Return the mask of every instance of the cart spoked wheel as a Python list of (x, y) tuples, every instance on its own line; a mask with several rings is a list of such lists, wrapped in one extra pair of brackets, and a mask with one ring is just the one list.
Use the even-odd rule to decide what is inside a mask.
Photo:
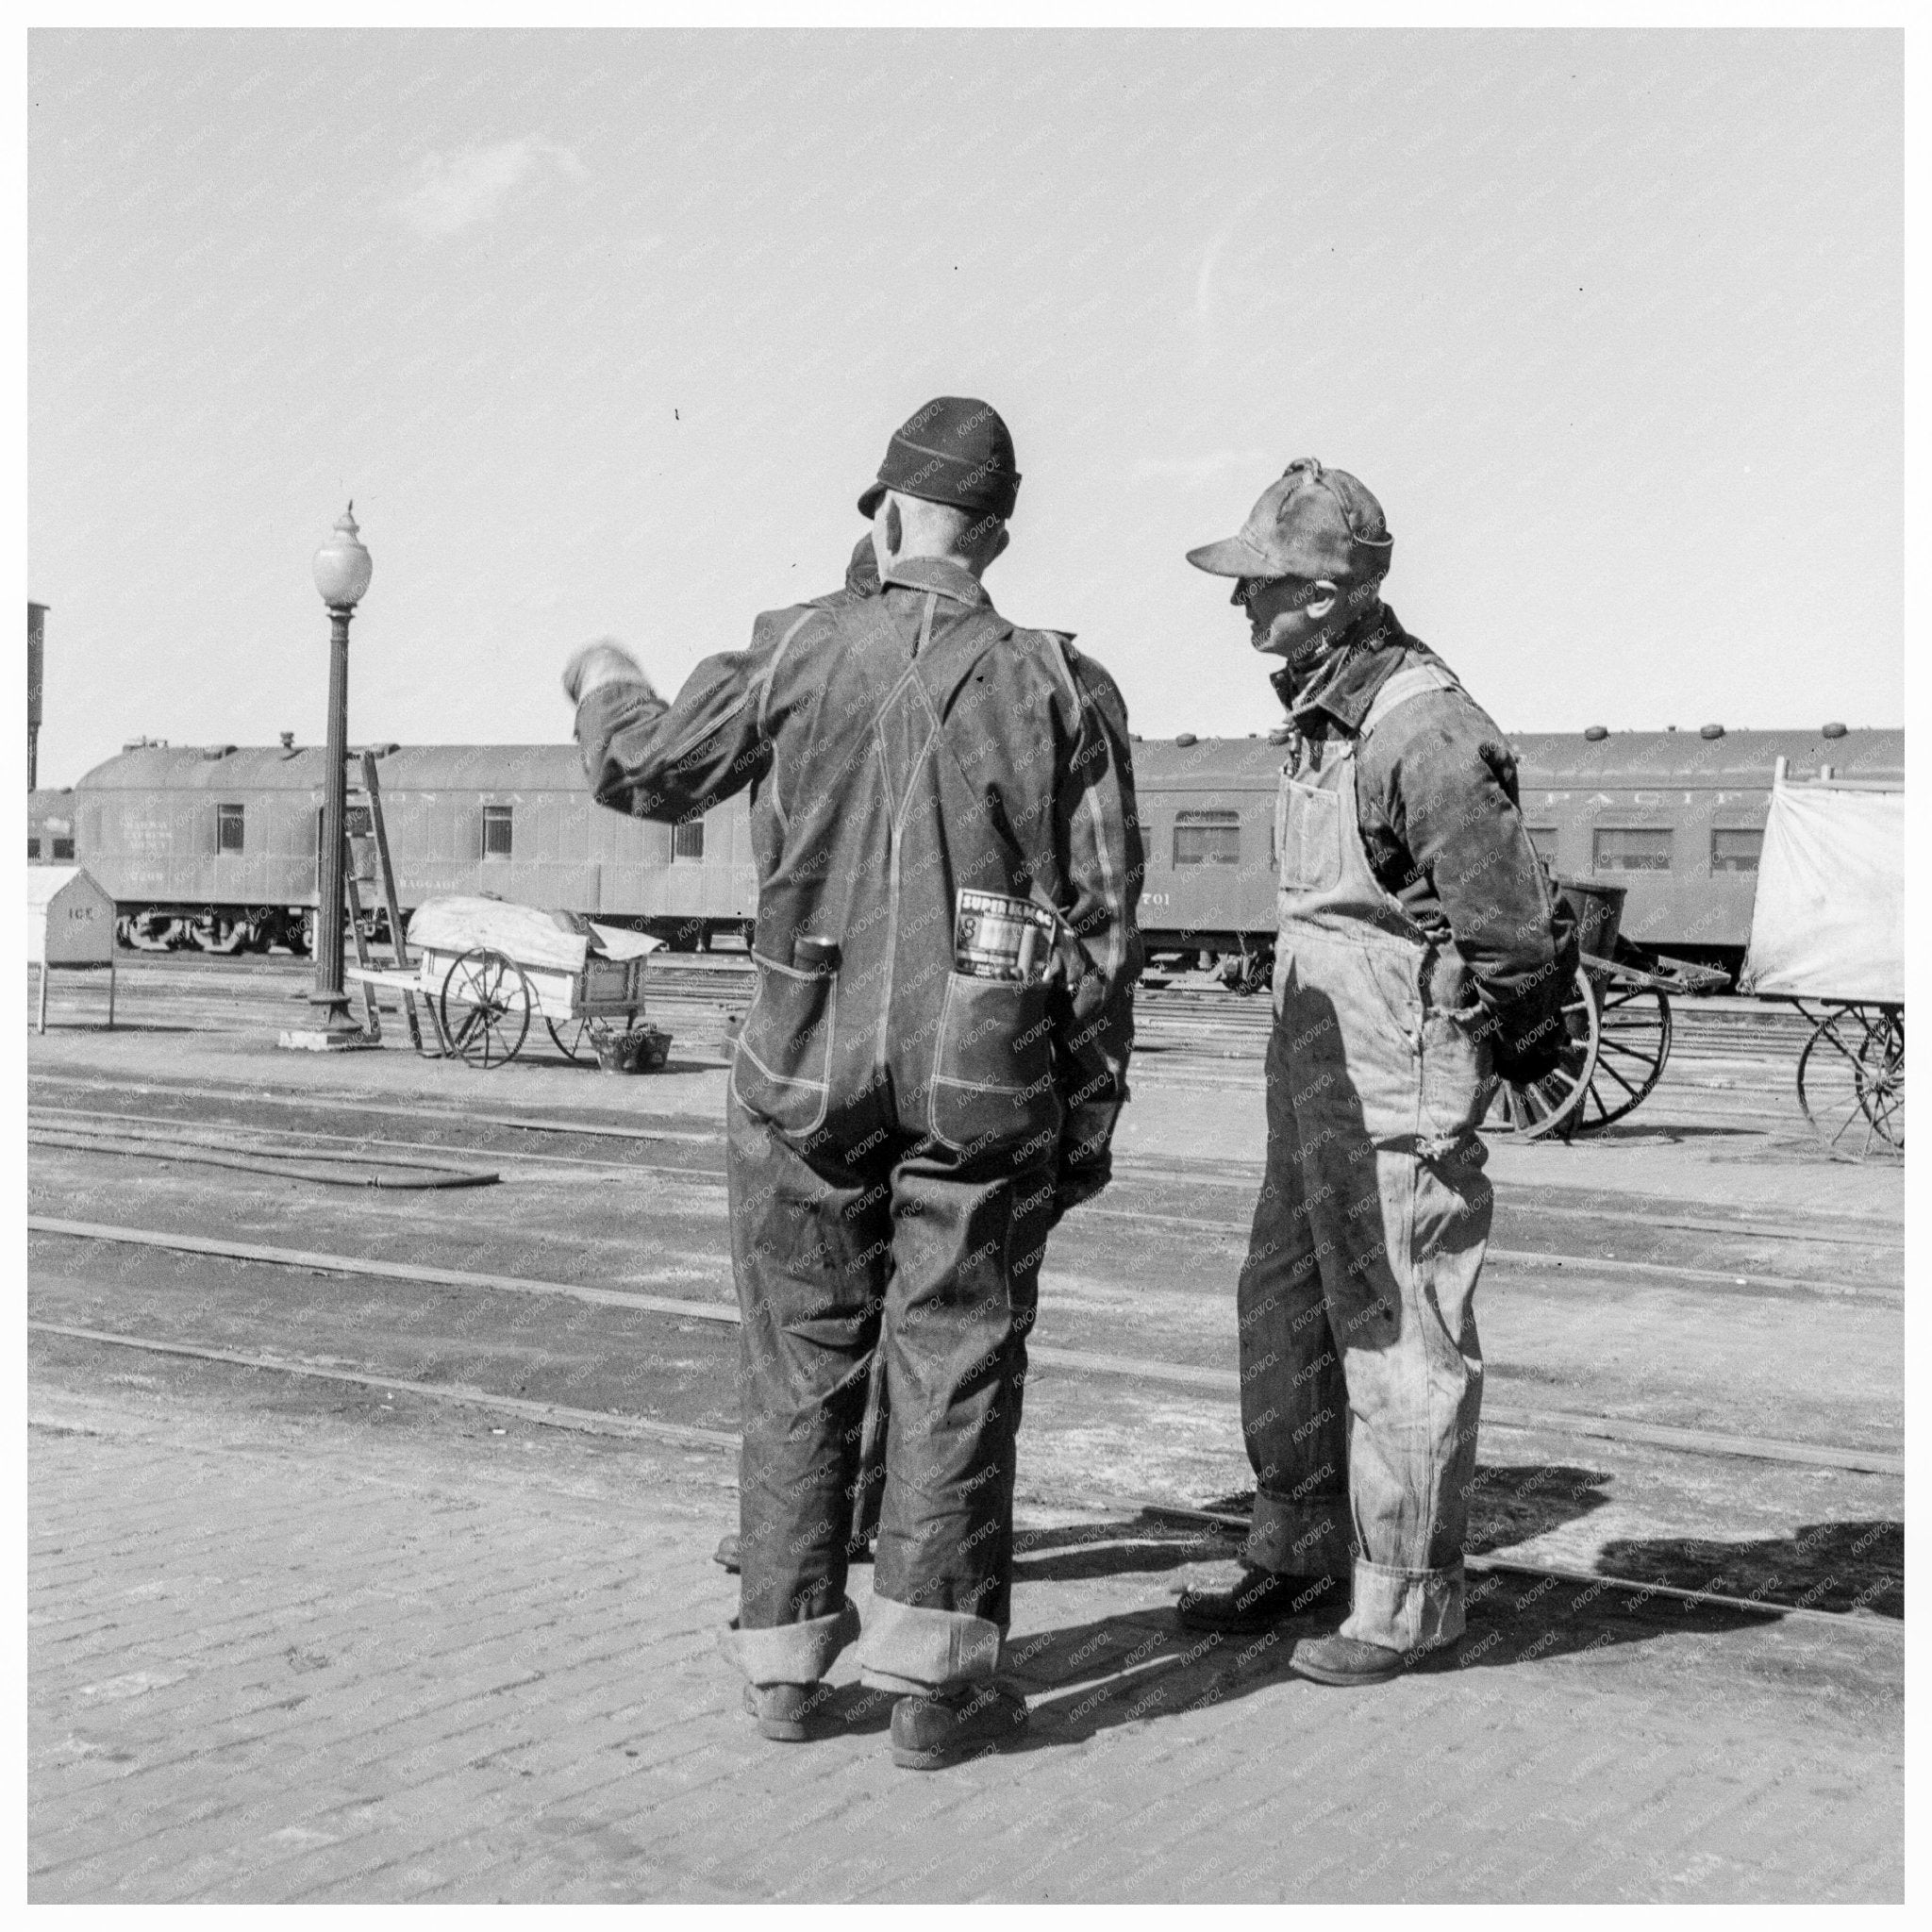
[(1599, 1051), (1596, 1066), (1588, 1082), (1584, 1101), (1568, 1131), (1577, 1134), (1594, 1131), (1624, 1117), (1652, 1091), (1663, 1071), (1672, 1044), (1672, 1018), (1667, 996), (1657, 989), (1621, 985), (1613, 979), (1599, 989)]
[(1902, 1011), (1854, 1005), (1830, 1011), (1817, 1024), (1798, 1063), (1798, 1095), (1808, 1122), (1834, 1158), (1860, 1161), (1874, 1152), (1903, 1151), (1905, 1124), (1905, 1041)]
[(1559, 1068), (1533, 1082), (1502, 1081), (1486, 1125), (1491, 1130), (1510, 1131), (1529, 1140), (1557, 1134), (1566, 1139), (1573, 1130), (1599, 1064), (1600, 1034), (1599, 996), (1587, 973), (1580, 967), (1561, 1014), (1568, 1038)]
[(527, 1033), (535, 1000), (528, 980), (515, 961), (491, 949), (478, 948), (464, 953), (452, 963), (439, 996), (439, 1014), (451, 1052), (472, 1065), (486, 1069), (504, 1064), (518, 1053)]
[(572, 1017), (560, 1023), (546, 1018), (545, 1024), (558, 1049), (570, 1060), (579, 1063), (592, 1063), (596, 1058), (590, 1019)]

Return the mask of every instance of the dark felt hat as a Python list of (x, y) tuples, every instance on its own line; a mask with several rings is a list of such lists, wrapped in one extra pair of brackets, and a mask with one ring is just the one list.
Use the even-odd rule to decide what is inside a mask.
[(1341, 582), (1378, 578), (1388, 572), (1393, 544), (1379, 503), (1359, 480), (1345, 471), (1326, 469), (1315, 458), (1299, 458), (1261, 494), (1239, 534), (1188, 552), (1188, 560), (1206, 572), (1234, 577), (1270, 578), (1288, 576)]
[(887, 490), (1006, 519), (1011, 516), (1020, 480), (1011, 436), (997, 411), (978, 399), (943, 396), (929, 401), (894, 433), (874, 482), (860, 495), (858, 505), (860, 514), (871, 517)]

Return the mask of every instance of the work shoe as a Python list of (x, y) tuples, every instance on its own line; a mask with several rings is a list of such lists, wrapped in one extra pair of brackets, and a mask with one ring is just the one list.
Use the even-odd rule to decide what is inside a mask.
[(1222, 1591), (1184, 1591), (1176, 1605), (1176, 1617), (1184, 1628), (1241, 1634), (1264, 1631), (1295, 1618), (1312, 1615), (1345, 1605), (1349, 1591), (1349, 1578), (1328, 1574), (1299, 1575), (1247, 1566), (1235, 1585)]
[(824, 1706), (824, 1694), (822, 1685), (782, 1683), (757, 1685), (745, 1684), (742, 1700), (744, 1709), (756, 1719), (761, 1736), (774, 1741), (805, 1741), (811, 1736), (811, 1717)]
[(891, 1726), (892, 1762), (903, 1769), (933, 1770), (981, 1751), (996, 1749), (1017, 1738), (1028, 1721), (1028, 1709), (1022, 1696), (993, 1681), (984, 1681), (901, 1698), (893, 1708)]
[(1435, 1646), (1407, 1652), (1337, 1633), (1302, 1640), (1295, 1644), (1289, 1660), (1291, 1671), (1318, 1684), (1341, 1687), (1367, 1686), (1389, 1681), (1406, 1672), (1448, 1658), (1448, 1646)]

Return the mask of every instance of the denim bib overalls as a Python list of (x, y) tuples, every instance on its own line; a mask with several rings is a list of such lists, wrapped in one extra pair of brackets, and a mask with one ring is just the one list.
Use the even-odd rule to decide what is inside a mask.
[(1361, 839), (1355, 779), (1359, 744), (1398, 707), (1432, 691), (1459, 689), (1442, 667), (1422, 662), (1397, 671), (1379, 691), (1357, 736), (1298, 741), (1280, 783), (1275, 829), (1280, 872), (1274, 1026), (1267, 1057), (1268, 1164), (1239, 1288), (1243, 1428), (1258, 1488), (1246, 1557), (1263, 1568), (1303, 1575), (1353, 1573), (1353, 1606), (1344, 1634), (1406, 1651), (1456, 1638), (1463, 1626), (1462, 1549), (1474, 1461), (1482, 1368), (1472, 1302), (1491, 1224), (1491, 1201), (1476, 1128), (1495, 1085), (1466, 966), (1452, 941), (1433, 941), (1373, 874)]

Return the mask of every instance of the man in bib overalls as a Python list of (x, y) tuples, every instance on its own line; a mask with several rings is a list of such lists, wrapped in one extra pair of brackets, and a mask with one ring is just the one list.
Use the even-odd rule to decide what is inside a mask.
[(1257, 1631), (1353, 1601), (1339, 1633), (1302, 1638), (1291, 1656), (1298, 1673), (1329, 1685), (1379, 1682), (1462, 1632), (1462, 1549), (1474, 1469), (1482, 1372), (1473, 1303), (1492, 1214), (1478, 1126), (1500, 1074), (1523, 1080), (1552, 1070), (1566, 1042), (1560, 1009), (1577, 961), (1573, 922), (1548, 888), (1518, 808), (1514, 758), (1502, 733), (1429, 649), (1406, 632), (1379, 596), (1392, 544), (1378, 503), (1354, 476), (1302, 458), (1262, 495), (1240, 535), (1189, 553), (1197, 568), (1237, 579), (1232, 600), (1248, 613), (1254, 648), (1287, 660), (1273, 681), (1290, 714), (1274, 837), (1279, 874), (1274, 1024), (1267, 1055), (1268, 1163), (1238, 1291), (1243, 1429), (1258, 1489), (1241, 1581), (1229, 1591), (1184, 1593), (1178, 1614), (1190, 1628)]

